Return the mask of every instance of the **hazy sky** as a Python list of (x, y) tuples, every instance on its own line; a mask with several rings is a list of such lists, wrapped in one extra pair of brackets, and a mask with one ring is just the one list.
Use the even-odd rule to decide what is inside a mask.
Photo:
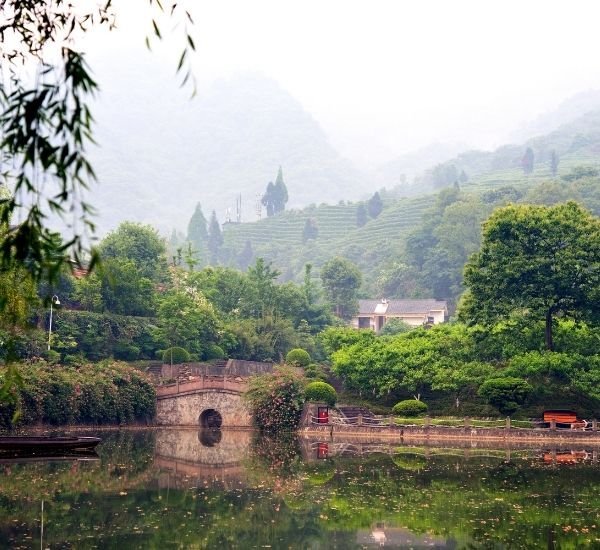
[[(532, 118), (579, 91), (600, 87), (600, 34), (597, 29), (600, 18), (600, 1), (505, 0), (498, 2), (475, 0), (307, 0), (292, 2), (282, 0), (188, 1), (197, 22), (192, 30), (198, 49), (195, 59), (195, 74), (200, 82), (242, 71), (257, 71), (278, 81), (322, 124), (336, 147), (357, 162), (379, 162), (434, 141), (464, 141), (474, 146), (489, 147), (501, 144), (520, 122)], [(146, 0), (121, 0), (120, 31), (109, 37), (95, 37), (90, 46), (92, 56), (114, 57), (113, 70), (119, 71), (117, 52), (125, 48), (143, 51), (143, 37), (151, 29)], [(174, 49), (170, 61), (175, 65), (181, 35), (174, 34), (165, 47)]]

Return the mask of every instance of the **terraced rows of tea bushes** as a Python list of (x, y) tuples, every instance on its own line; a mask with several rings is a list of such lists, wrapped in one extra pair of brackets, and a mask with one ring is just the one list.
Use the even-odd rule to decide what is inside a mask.
[[(345, 256), (358, 265), (367, 279), (372, 278), (381, 265), (402, 254), (406, 236), (421, 224), (424, 214), (435, 202), (435, 193), (429, 192), (420, 196), (394, 199), (384, 199), (384, 209), (377, 219), (370, 219), (363, 227), (357, 227), (357, 209), (360, 203), (341, 203), (337, 205), (313, 205), (302, 210), (293, 210), (255, 222), (227, 226), (224, 232), (225, 245), (229, 250), (230, 265), (235, 265), (235, 259), (247, 242), (251, 242), (255, 257), (264, 257), (283, 273), (283, 279), (300, 280), (307, 262), (314, 266), (314, 275), (318, 276), (319, 266), (335, 255)], [(524, 195), (534, 186), (551, 178), (549, 164), (540, 162), (536, 166), (532, 174), (525, 177), (520, 167), (490, 171), (461, 186), (463, 191), (478, 194), (505, 186), (512, 186), (520, 190)], [(560, 159), (559, 174), (565, 174), (577, 165), (600, 165), (600, 156), (588, 147), (564, 154)], [(319, 232), (317, 239), (303, 243), (302, 237), (306, 220), (311, 218), (316, 220)]]

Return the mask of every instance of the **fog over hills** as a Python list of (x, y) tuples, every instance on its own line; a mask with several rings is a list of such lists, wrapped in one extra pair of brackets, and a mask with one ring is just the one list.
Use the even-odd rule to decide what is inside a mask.
[(537, 136), (549, 133), (579, 117), (589, 112), (600, 109), (600, 90), (590, 90), (578, 93), (566, 99), (558, 105), (556, 109), (549, 110), (530, 121), (521, 125), (514, 131), (510, 134), (509, 139), (511, 143), (520, 143)]
[(245, 221), (256, 220), (256, 200), (264, 193), (267, 183), (274, 180), (281, 164), (289, 193), (289, 207), (358, 198), (373, 191), (358, 170), (332, 147), (319, 124), (297, 101), (274, 81), (257, 75), (247, 75), (220, 80), (191, 100), (170, 82), (156, 82), (142, 65), (131, 74), (124, 75), (121, 84), (104, 90), (94, 112), (97, 123), (97, 140), (100, 146), (91, 152), (100, 183), (94, 187), (92, 199), (99, 211), (98, 223), (101, 234), (126, 219), (151, 223), (165, 233), (172, 228), (185, 229), (196, 203), (200, 202), (207, 217), (214, 208), (220, 220), (224, 222), (226, 209), (234, 207), (237, 195), (242, 194), (242, 216)]
[[(382, 187), (392, 188), (414, 178), (439, 163), (451, 162), (472, 177), (493, 169), (517, 167), (522, 155), (522, 145), (502, 147), (493, 152), (469, 151), (464, 143), (436, 143), (396, 157), (367, 173), (363, 172), (334, 148), (320, 124), (298, 101), (275, 81), (253, 72), (217, 80), (200, 90), (196, 97), (190, 100), (188, 90), (179, 90), (171, 74), (165, 75), (152, 57), (141, 58), (125, 70), (98, 63), (102, 92), (94, 107), (98, 147), (89, 151), (100, 182), (92, 190), (90, 200), (98, 209), (98, 232), (100, 236), (126, 219), (152, 224), (166, 235), (173, 227), (184, 232), (197, 202), (201, 202), (206, 218), (214, 208), (221, 222), (225, 221), (228, 208), (235, 217), (236, 197), (242, 196), (242, 221), (257, 220), (257, 204), (268, 182), (274, 180), (280, 164), (289, 193), (288, 209), (323, 203), (335, 204), (342, 200), (364, 199)], [(600, 91), (590, 91), (578, 94), (515, 132), (516, 137), (550, 133), (563, 126), (557, 134), (526, 143), (534, 148), (538, 162), (544, 162), (552, 147), (565, 159), (583, 145), (574, 139), (578, 133), (596, 133), (597, 116), (590, 116), (588, 122), (583, 114), (600, 105)], [(595, 150), (586, 142), (587, 155), (595, 156)], [(523, 144), (528, 138), (514, 141)], [(111, 78), (102, 78), (105, 71)]]

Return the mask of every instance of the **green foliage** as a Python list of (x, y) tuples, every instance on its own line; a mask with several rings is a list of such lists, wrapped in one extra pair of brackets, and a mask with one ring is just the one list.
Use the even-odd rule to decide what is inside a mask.
[(289, 351), (286, 356), (286, 363), (290, 365), (300, 367), (304, 367), (308, 366), (311, 362), (311, 358), (308, 352), (303, 349), (296, 348)]
[[(155, 392), (151, 383), (137, 370), (121, 363), (80, 364), (75, 367), (50, 365), (42, 361), (34, 363), (20, 364), (19, 370), (22, 381), (18, 394), (18, 405), (22, 411), (19, 421), (22, 424), (44, 423), (58, 425), (69, 423), (124, 423), (150, 420), (155, 414)], [(7, 418), (4, 412), (16, 404), (0, 404), (0, 422), (6, 423)], [(1, 374), (0, 379), (7, 375)]]
[(307, 401), (318, 402), (323, 402), (332, 407), (334, 406), (337, 399), (337, 391), (329, 384), (322, 381), (314, 381), (306, 385), (305, 392), (305, 398)]
[(428, 408), (427, 404), (419, 400), (413, 399), (407, 399), (399, 402), (395, 404), (392, 410), (395, 415), (399, 416), (414, 417), (418, 416), (427, 412)]
[(328, 356), (341, 349), (355, 344), (366, 347), (374, 342), (376, 335), (372, 330), (357, 330), (347, 327), (329, 327), (319, 334), (319, 340), (325, 351)]
[(553, 324), (555, 315), (592, 319), (600, 314), (600, 306), (597, 297), (600, 286), (600, 221), (573, 202), (552, 207), (526, 206), (509, 206), (496, 210), (485, 224), (481, 251), (471, 258), (465, 268), (465, 281), (471, 293), (461, 308), (460, 315), (465, 320), (490, 324), (509, 317), (513, 312), (526, 312), (534, 319), (544, 319), (546, 323), (545, 340), (547, 349), (553, 350)]
[(516, 411), (525, 401), (534, 388), (524, 379), (512, 377), (504, 377), (502, 378), (494, 378), (486, 380), (479, 388), (478, 393), (481, 397), (485, 398), (489, 403), (497, 408), (501, 413), (510, 415)]
[(167, 273), (166, 246), (164, 240), (152, 226), (131, 222), (122, 222), (116, 230), (108, 234), (101, 242), (98, 247), (99, 254), (104, 261), (111, 260), (129, 261), (140, 277), (156, 282), (166, 281)]
[(168, 364), (178, 364), (185, 363), (190, 361), (190, 355), (188, 351), (181, 347), (174, 346), (164, 350), (162, 357), (163, 363)]
[(356, 266), (345, 258), (335, 257), (324, 264), (321, 269), (321, 279), (326, 296), (328, 300), (333, 307), (336, 315), (341, 318), (348, 319), (357, 311), (358, 307), (357, 297), (359, 288), (362, 280), (362, 275)]
[(478, 385), (494, 371), (493, 365), (477, 360), (473, 353), (474, 342), (473, 336), (464, 325), (441, 324), (427, 330), (422, 328), (390, 337), (372, 337), (339, 347), (331, 356), (333, 372), (344, 379), (346, 387), (361, 394), (381, 396), (393, 392), (421, 392), (429, 390), (460, 393)]
[(292, 369), (284, 367), (277, 367), (273, 373), (250, 377), (248, 389), (244, 396), (253, 414), (257, 426), (260, 430), (271, 433), (295, 430), (298, 425), (304, 401), (304, 382), (301, 376)]
[(198, 203), (188, 225), (187, 232), (187, 240), (192, 243), (195, 249), (199, 251), (205, 251), (207, 246), (208, 238), (207, 222), (202, 211), (200, 203)]
[[(90, 360), (95, 361), (112, 357), (125, 360), (142, 359), (153, 359), (155, 352), (162, 344), (156, 335), (157, 329), (157, 320), (152, 318), (135, 317), (62, 309), (55, 312), (53, 327), (54, 340), (52, 348), (63, 355), (78, 353)], [(43, 340), (44, 332), (31, 331), (27, 334), (31, 341), (27, 348), (22, 349), (20, 356), (24, 358), (38, 356), (37, 350), (37, 342)]]
[(381, 331), (379, 333), (380, 336), (391, 336), (403, 333), (408, 332), (414, 328), (410, 325), (401, 319), (391, 318), (393, 319), (388, 320)]
[(214, 209), (212, 212), (208, 230), (208, 239), (207, 244), (210, 256), (210, 262), (214, 265), (218, 263), (219, 252), (223, 244), (223, 237), (220, 225), (217, 219)]
[(226, 357), (224, 350), (219, 346), (215, 344), (211, 344), (207, 346), (205, 353), (205, 358), (209, 360), (214, 359), (222, 359)]
[(266, 207), (268, 218), (280, 212), (283, 212), (288, 199), (288, 191), (283, 179), (282, 170), (280, 165), (275, 183), (269, 182), (267, 186), (266, 191), (261, 200), (262, 204)]

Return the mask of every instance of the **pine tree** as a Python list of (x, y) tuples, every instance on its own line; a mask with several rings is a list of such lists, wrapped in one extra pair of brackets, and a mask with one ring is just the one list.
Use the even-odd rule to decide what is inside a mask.
[(375, 192), (374, 194), (368, 202), (368, 212), (370, 216), (374, 219), (379, 216), (383, 209), (383, 203), (380, 196), (378, 192)]
[(367, 223), (368, 219), (367, 209), (363, 203), (361, 203), (358, 207), (356, 213), (356, 223), (357, 227), (361, 227), (365, 225)]
[(206, 246), (208, 238), (207, 226), (207, 222), (202, 211), (200, 203), (197, 203), (195, 210), (189, 222), (187, 230), (187, 240), (192, 243), (195, 249), (199, 250), (203, 250)]
[(276, 213), (275, 206), (275, 187), (273, 182), (269, 182), (267, 186), (266, 191), (261, 200), (261, 202), (266, 208), (268, 218), (272, 216)]
[(459, 182), (462, 184), (467, 183), (469, 180), (469, 178), (467, 174), (464, 169), (460, 171), (459, 178)]
[(273, 190), (274, 202), (274, 213), (281, 212), (285, 210), (285, 205), (288, 201), (288, 191), (283, 179), (282, 169), (280, 165), (278, 172)]
[(210, 255), (210, 260), (212, 264), (217, 264), (218, 258), (219, 250), (223, 243), (223, 237), (221, 231), (220, 225), (217, 219), (215, 211), (213, 209), (212, 213), (208, 233), (208, 247)]

